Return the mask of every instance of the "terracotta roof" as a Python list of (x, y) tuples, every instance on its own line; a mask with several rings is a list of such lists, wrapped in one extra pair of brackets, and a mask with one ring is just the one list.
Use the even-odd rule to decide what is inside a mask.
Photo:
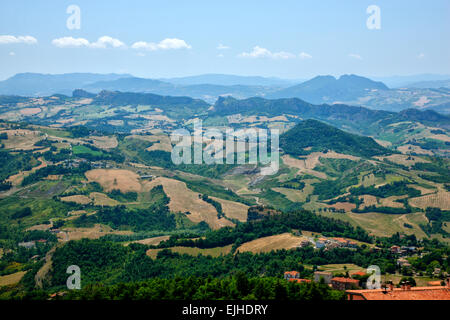
[(312, 281), (308, 279), (296, 279), (292, 278), (288, 280), (291, 282), (306, 283), (308, 283)]
[(330, 280), (332, 281), (344, 283), (354, 283), (359, 284), (359, 280), (349, 278), (339, 277), (335, 277)]
[(359, 272), (352, 273), (352, 276), (356, 275), (361, 276), (366, 276), (367, 274), (366, 273), (362, 271), (357, 271)]
[(430, 281), (427, 283), (429, 287), (430, 286), (441, 286), (441, 282), (442, 283), (439, 279), (438, 281)]
[(432, 287), (413, 287), (409, 290), (405, 290), (400, 288), (394, 288), (393, 291), (380, 289), (370, 290), (349, 290), (345, 291), (349, 294), (362, 296), (366, 300), (450, 300), (450, 289), (447, 287), (441, 287), (434, 286)]
[(283, 274), (287, 275), (285, 274), (293, 275), (297, 275), (300, 273), (296, 271), (287, 271)]

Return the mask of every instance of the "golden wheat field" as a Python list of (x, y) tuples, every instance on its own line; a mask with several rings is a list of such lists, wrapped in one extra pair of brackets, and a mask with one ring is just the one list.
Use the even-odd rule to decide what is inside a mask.
[(216, 209), (210, 204), (199, 198), (199, 194), (189, 189), (184, 182), (163, 177), (160, 177), (148, 182), (144, 186), (144, 190), (148, 191), (158, 185), (162, 185), (165, 192), (170, 199), (169, 207), (171, 212), (183, 212), (181, 213), (190, 212), (186, 216), (195, 223), (198, 223), (204, 221), (213, 229), (218, 229), (225, 226), (232, 226), (235, 224), (224, 218), (218, 219)]
[(128, 170), (116, 169), (95, 169), (89, 171), (84, 174), (90, 182), (93, 181), (98, 182), (103, 188), (107, 192), (111, 191), (115, 189), (119, 190), (124, 193), (129, 192), (141, 192), (141, 185), (139, 181), (139, 175), (133, 172)]
[(237, 251), (242, 252), (250, 252), (254, 253), (269, 252), (273, 250), (289, 249), (293, 249), (297, 248), (300, 244), (302, 240), (306, 240), (306, 238), (302, 237), (295, 236), (290, 233), (284, 233), (278, 235), (270, 236), (261, 238), (245, 243), (238, 247)]

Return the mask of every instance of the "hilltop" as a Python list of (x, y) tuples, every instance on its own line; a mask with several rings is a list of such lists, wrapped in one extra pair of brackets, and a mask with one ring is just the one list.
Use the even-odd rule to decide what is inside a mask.
[[(280, 147), (288, 154), (296, 156), (308, 154), (312, 152), (325, 152), (332, 150), (341, 153), (364, 157), (369, 157), (392, 153), (389, 150), (379, 145), (371, 138), (357, 135), (349, 133), (315, 120), (307, 120), (301, 122), (291, 129), (280, 136)], [(304, 150), (308, 148), (308, 151)]]
[(290, 87), (279, 91), (273, 94), (269, 95), (269, 98), (291, 98), (295, 97), (314, 103), (333, 103), (339, 101), (348, 101), (364, 95), (373, 90), (390, 90), (387, 86), (381, 82), (376, 82), (367, 78), (354, 75), (344, 75), (337, 79), (332, 76), (319, 76), (295, 86)]

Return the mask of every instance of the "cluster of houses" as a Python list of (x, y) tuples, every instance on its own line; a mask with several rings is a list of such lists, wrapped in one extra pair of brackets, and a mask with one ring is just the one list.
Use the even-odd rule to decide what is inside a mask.
[(418, 250), (418, 248), (413, 246), (397, 246), (395, 245), (390, 248), (391, 253), (400, 255), (401, 256), (405, 256), (407, 255), (416, 253)]
[(327, 238), (321, 237), (314, 241), (314, 244), (317, 249), (321, 249), (323, 248), (329, 250), (337, 248), (357, 248), (358, 244), (354, 241), (348, 239), (336, 237), (332, 238)]
[[(356, 279), (367, 275), (363, 272), (357, 272), (352, 274), (350, 278), (340, 277), (334, 277), (331, 272), (317, 271), (314, 274), (314, 282), (318, 282), (322, 281), (329, 286), (334, 289), (339, 290), (343, 290), (356, 289), (361, 287), (360, 279)], [(293, 282), (302, 283), (307, 283), (312, 281), (308, 279), (302, 279), (299, 272), (295, 271), (288, 271), (284, 273), (284, 278), (289, 281)]]
[(32, 241), (22, 242), (18, 243), (18, 246), (21, 247), (28, 249), (35, 248), (37, 243), (45, 244), (48, 241), (44, 239), (38, 239), (40, 240)]
[[(402, 284), (400, 288), (394, 288), (394, 285), (391, 283), (383, 285), (380, 289), (364, 289), (365, 285), (364, 282), (368, 275), (364, 272), (355, 272), (349, 277), (335, 277), (331, 272), (317, 271), (314, 274), (314, 282), (322, 282), (327, 284), (332, 288), (336, 290), (346, 291), (348, 300), (450, 300), (450, 277), (443, 281), (435, 281), (429, 282), (427, 286), (423, 287), (413, 287), (408, 283)], [(302, 279), (299, 272), (295, 271), (288, 271), (284, 273), (284, 277), (287, 281), (301, 283), (307, 283), (313, 281), (308, 279)]]

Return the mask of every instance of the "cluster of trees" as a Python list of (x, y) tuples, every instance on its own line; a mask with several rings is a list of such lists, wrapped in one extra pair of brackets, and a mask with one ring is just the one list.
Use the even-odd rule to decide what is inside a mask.
[(137, 192), (134, 192), (132, 191), (124, 193), (122, 192), (118, 189), (115, 189), (107, 193), (108, 197), (109, 197), (120, 202), (132, 202), (137, 201), (138, 196)]
[(106, 285), (121, 282), (128, 282), (141, 281), (153, 278), (159, 278), (172, 279), (178, 277), (192, 276), (205, 278), (209, 277), (222, 278), (241, 272), (251, 277), (275, 277), (282, 278), (285, 271), (290, 270), (298, 270), (303, 278), (311, 278), (313, 269), (307, 269), (302, 265), (315, 265), (353, 263), (363, 267), (367, 267), (372, 264), (379, 265), (383, 273), (396, 258), (387, 250), (375, 251), (369, 248), (359, 248), (355, 250), (338, 248), (326, 251), (322, 250), (316, 250), (310, 247), (293, 250), (282, 250), (266, 253), (254, 254), (249, 252), (223, 255), (216, 257), (200, 255), (196, 256), (176, 253), (166, 249), (158, 252), (156, 259), (152, 259), (145, 253), (149, 246), (133, 243), (126, 247), (121, 244), (100, 240), (92, 240), (85, 239), (78, 241), (70, 241), (63, 246), (57, 248), (53, 255), (53, 268), (50, 275), (51, 280), (50, 287), (64, 286), (67, 278), (66, 270), (69, 265), (77, 264), (82, 270), (84, 284), (100, 282)]
[(222, 247), (231, 244), (236, 248), (242, 243), (263, 237), (279, 234), (290, 231), (292, 229), (306, 230), (316, 232), (320, 232), (327, 236), (338, 236), (351, 238), (371, 243), (372, 239), (360, 226), (356, 228), (345, 222), (316, 215), (308, 211), (296, 211), (293, 212), (270, 216), (262, 220), (249, 222), (244, 224), (238, 224), (235, 228), (227, 227), (208, 232), (201, 238), (196, 240), (186, 239), (179, 235), (173, 235), (170, 239), (159, 244), (160, 249), (179, 245), (191, 247), (206, 248)]
[(158, 230), (163, 231), (172, 230), (176, 228), (175, 216), (170, 212), (168, 207), (169, 199), (164, 192), (161, 186), (157, 186), (150, 191), (153, 202), (148, 208), (140, 209), (131, 209), (124, 206), (117, 206), (110, 208), (101, 208), (93, 215), (83, 215), (73, 221), (74, 225), (78, 227), (89, 227), (96, 223), (100, 223), (108, 225), (115, 229), (124, 228), (130, 228), (134, 231), (145, 231)]
[(367, 206), (361, 209), (358, 208), (352, 209), (352, 212), (357, 213), (361, 213), (376, 212), (388, 214), (407, 214), (412, 212), (412, 208), (409, 206), (404, 207), (406, 208), (389, 207), (381, 206), (378, 207), (374, 205), (370, 205), (372, 206)]
[(431, 161), (431, 163), (416, 163), (413, 167), (414, 170), (417, 170), (429, 172), (435, 173), (433, 174), (424, 174), (418, 175), (427, 180), (432, 181), (438, 183), (446, 183), (446, 184), (450, 183), (450, 160), (443, 158), (432, 157), (434, 158), (429, 158)]
[(303, 300), (307, 301), (316, 300), (345, 300), (345, 293), (332, 289), (324, 283), (305, 283), (301, 284), (287, 281), (283, 279), (266, 277), (262, 278), (249, 278), (243, 273), (237, 273), (237, 275), (221, 278), (178, 277), (174, 279), (166, 279), (156, 278), (142, 282), (133, 282), (107, 286), (99, 284), (88, 285), (79, 291), (72, 291), (63, 299), (78, 300), (121, 300), (125, 299), (140, 300), (278, 300)]
[(301, 190), (305, 187), (305, 183), (303, 181), (302, 182), (300, 177), (297, 177), (290, 180), (283, 182), (282, 182), (280, 186), (284, 188), (288, 188), (297, 190)]
[(213, 205), (217, 212), (217, 216), (219, 219), (225, 216), (224, 212), (223, 211), (221, 203), (212, 199), (205, 194), (201, 195), (198, 196), (204, 201)]
[(16, 174), (20, 171), (26, 171), (31, 170), (34, 166), (39, 164), (39, 161), (29, 152), (23, 152), (15, 154), (5, 151), (0, 150), (0, 163), (2, 164), (0, 167), (0, 182), (5, 180), (10, 176)]
[(78, 167), (70, 167), (59, 165), (52, 165), (45, 167), (39, 169), (24, 178), (22, 182), (22, 186), (28, 185), (38, 181), (43, 178), (47, 177), (49, 175), (68, 175), (83, 174), (87, 171), (91, 170), (91, 163), (83, 162), (79, 163)]
[[(300, 123), (290, 130), (280, 136), (280, 147), (287, 153), (296, 156), (306, 155), (314, 151), (318, 151), (325, 152), (329, 150), (333, 150), (340, 153), (349, 154), (357, 156), (368, 157), (390, 153), (389, 150), (379, 145), (371, 138), (348, 133), (334, 127), (315, 120), (307, 120)], [(308, 152), (304, 149), (308, 147), (313, 147)]]
[(12, 186), (11, 182), (7, 182), (3, 181), (1, 182), (0, 183), (0, 192), (2, 191), (6, 191), (12, 188)]
[(387, 184), (379, 187), (371, 186), (367, 187), (361, 186), (352, 188), (349, 190), (351, 194), (355, 196), (366, 195), (372, 195), (378, 197), (385, 198), (393, 196), (409, 195), (407, 196), (412, 197), (417, 197), (421, 195), (420, 191), (414, 188), (408, 187), (409, 182), (403, 181), (396, 181), (391, 184)]
[(441, 234), (445, 237), (450, 236), (450, 235), (443, 227), (447, 225), (448, 222), (450, 222), (450, 211), (442, 210), (440, 208), (436, 208), (428, 207), (426, 210), (425, 214), (429, 222), (426, 224), (420, 224), (420, 226), (425, 233), (429, 236), (432, 234)]

